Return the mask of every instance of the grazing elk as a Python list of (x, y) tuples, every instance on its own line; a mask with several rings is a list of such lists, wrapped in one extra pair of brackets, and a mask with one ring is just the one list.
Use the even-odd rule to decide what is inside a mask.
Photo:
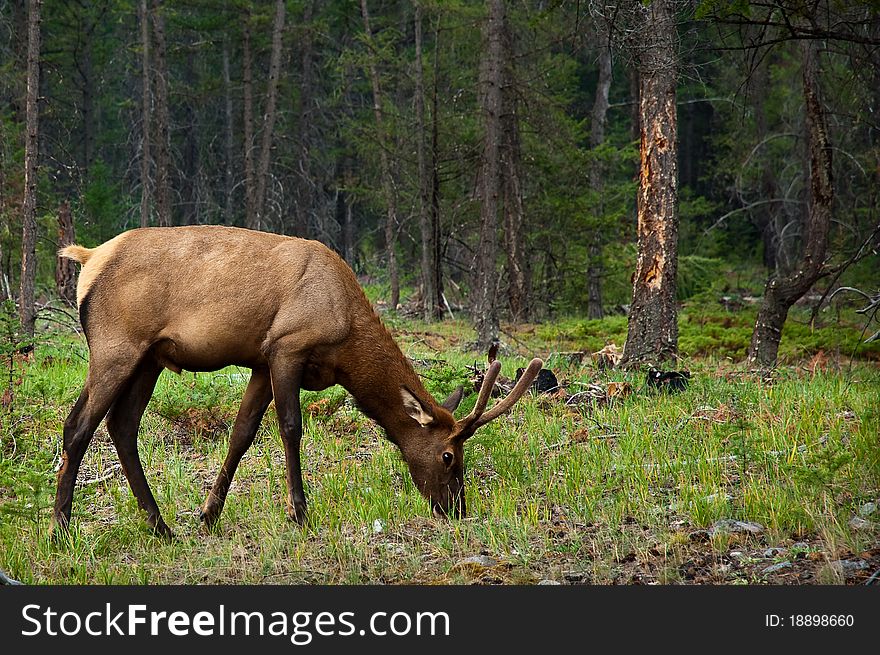
[(480, 427), (508, 410), (527, 390), (543, 365), (535, 358), (509, 395), (486, 412), (486, 406), (501, 364), (494, 362), (487, 371), (473, 412), (457, 422), (452, 414), (462, 398), (461, 388), (441, 405), (425, 390), (419, 378), (373, 310), (350, 268), (334, 253), (319, 242), (229, 227), (134, 228), (92, 250), (72, 244), (59, 253), (83, 264), (76, 291), (80, 318), (91, 353), (86, 384), (64, 424), (62, 464), (58, 474), (53, 527), (63, 530), (69, 525), (75, 481), (83, 455), (100, 421), (107, 416), (107, 428), (135, 498), (155, 531), (171, 535), (147, 482), (137, 450), (138, 427), (161, 370), (213, 371), (232, 364), (253, 369), (231, 434), (228, 454), (201, 509), (201, 518), (209, 527), (218, 520), (239, 461), (252, 443), (263, 414), (274, 397), (286, 459), (287, 513), (301, 525), (307, 516), (299, 453), (302, 431), (300, 389), (321, 390), (338, 383), (352, 394), (362, 410), (384, 428), (389, 439), (398, 446), (419, 491), (428, 499), (436, 516), (464, 515), (463, 444)]

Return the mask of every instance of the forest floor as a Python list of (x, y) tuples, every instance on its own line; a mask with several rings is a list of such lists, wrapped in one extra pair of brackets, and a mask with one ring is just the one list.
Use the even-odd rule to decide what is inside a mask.
[[(153, 537), (139, 512), (103, 425), (89, 448), (79, 474), (70, 536), (60, 542), (47, 537), (62, 424), (84, 381), (88, 355), (84, 340), (70, 333), (43, 333), (29, 359), (13, 356), (4, 367), (0, 389), (0, 569), (26, 583), (540, 584), (862, 584), (880, 569), (880, 347), (860, 344), (861, 325), (830, 325), (820, 331), (786, 325), (780, 366), (769, 375), (750, 371), (742, 363), (749, 332), (747, 315), (691, 309), (681, 315), (682, 367), (692, 374), (686, 389), (675, 393), (647, 386), (644, 375), (599, 368), (589, 354), (625, 336), (625, 318), (503, 327), (502, 375), (510, 378), (532, 356), (541, 356), (560, 382), (556, 390), (524, 397), (509, 414), (482, 428), (466, 445), (468, 519), (438, 522), (417, 492), (396, 449), (339, 387), (303, 395), (306, 423), (302, 462), (311, 522), (302, 530), (285, 519), (284, 460), (273, 409), (267, 413), (253, 447), (243, 459), (218, 526), (209, 533), (199, 523), (198, 509), (221, 464), (248, 371), (233, 367), (213, 374), (163, 374), (141, 427), (140, 452), (151, 485), (175, 540)], [(472, 390), (475, 374), (485, 367), (485, 355), (467, 349), (474, 333), (460, 320), (428, 325), (396, 316), (384, 317), (431, 392), (441, 399), (462, 383)], [(476, 398), (470, 393), (456, 414), (468, 413)]]

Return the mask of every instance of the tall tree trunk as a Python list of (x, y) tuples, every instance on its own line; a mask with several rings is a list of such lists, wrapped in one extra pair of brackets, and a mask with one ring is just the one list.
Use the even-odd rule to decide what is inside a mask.
[(440, 207), (441, 190), (440, 177), (439, 103), (440, 55), (439, 43), (440, 27), (440, 15), (436, 19), (434, 34), (434, 66), (433, 73), (431, 123), (430, 189), (431, 199), (429, 212), (429, 220), (434, 252), (431, 258), (434, 267), (432, 272), (433, 282), (433, 289), (437, 299), (439, 315), (435, 318), (442, 318), (445, 301), (443, 289)]
[(84, 172), (87, 178), (94, 161), (96, 124), (94, 96), (94, 75), (92, 63), (92, 29), (87, 29), (84, 37), (85, 41), (83, 45), (81, 60), (78, 67), (81, 80), (82, 106), (83, 144), (82, 161)]
[(36, 246), (36, 203), (39, 135), (39, 117), (38, 98), (40, 85), (41, 19), (42, 0), (30, 0), (28, 18), (27, 43), (26, 104), (25, 166), (24, 197), (22, 211), (22, 241), (21, 248), (22, 256), (19, 301), (20, 321), (26, 336), (34, 338), (36, 313), (35, 308)]
[[(314, 34), (315, 27), (312, 22), (316, 7), (316, 0), (310, 0), (305, 4), (302, 20), (302, 36), (299, 41), (300, 63), (301, 71), (296, 142), (298, 150), (298, 162), (294, 180), (296, 187), (296, 208), (293, 219), (292, 232), (295, 236), (308, 237), (310, 233), (309, 227), (313, 216), (319, 224), (324, 222), (323, 212), (318, 216), (312, 161), (312, 121), (314, 54)], [(323, 240), (328, 239), (329, 230), (320, 225), (316, 231), (315, 237)], [(343, 201), (349, 204), (343, 193)]]
[(385, 130), (382, 102), (382, 94), (376, 62), (368, 9), (366, 0), (360, 0), (361, 10), (367, 42), (371, 51), (368, 65), (373, 97), (373, 110), (377, 131), (377, 138), (380, 156), (380, 166), (387, 213), (384, 231), (387, 263), (390, 281), (390, 307), (395, 310), (400, 299), (399, 276), (396, 253), (397, 213), (397, 193), (392, 173), (388, 149), (388, 140)]
[(138, 16), (140, 27), (142, 78), (142, 132), (140, 172), (141, 182), (140, 217), (140, 227), (146, 227), (150, 225), (151, 200), (151, 182), (150, 178), (152, 133), (151, 135), (152, 107), (151, 78), (149, 23), (149, 14), (147, 8), (147, 0), (138, 0)]
[(343, 190), (340, 191), (340, 195), (344, 198), (345, 202), (342, 230), (343, 255), (344, 259), (349, 266), (354, 268), (355, 262), (355, 250), (353, 206), (347, 190), (354, 185), (354, 180), (350, 162), (346, 156), (343, 165)]
[(520, 145), (515, 102), (510, 98), (505, 98), (505, 110), (502, 117), (503, 142), (502, 169), (502, 181), (504, 228), (504, 238), (508, 267), (508, 301), (512, 320), (516, 322), (529, 319), (531, 315), (531, 269), (523, 238), (524, 211), (519, 170), (520, 154)]
[(483, 49), (479, 82), (481, 118), (484, 132), (480, 179), (481, 216), (479, 242), (474, 263), (474, 279), (470, 304), (477, 334), (477, 348), (487, 350), (499, 337), (499, 315), (496, 302), (497, 278), (496, 267), (498, 214), (501, 190), (501, 144), (502, 134), (501, 115), (503, 111), (503, 87), (505, 8), (503, 0), (487, 0), (488, 12), (483, 35)]
[(263, 130), (258, 171), (256, 180), (255, 203), (255, 225), (249, 227), (256, 229), (262, 229), (265, 225), (267, 193), (274, 127), (275, 121), (282, 52), (285, 15), (285, 0), (276, 0), (275, 14), (273, 26), (269, 74), (267, 85), (265, 111), (263, 119)]
[(199, 122), (196, 108), (197, 98), (197, 75), (194, 64), (194, 53), (185, 59), (183, 70), (183, 81), (190, 90), (190, 97), (184, 105), (185, 129), (182, 157), (183, 177), (180, 186), (183, 203), (182, 220), (182, 225), (190, 225), (198, 222), (198, 208), (200, 193)]
[(674, 16), (674, 0), (656, 0), (642, 9), (644, 17), (641, 34), (643, 41), (639, 59), (641, 144), (640, 173), (638, 200), (638, 253), (628, 325), (628, 333), (621, 364), (631, 368), (658, 363), (677, 357), (678, 343), (676, 288), (678, 222), (677, 191), (677, 143), (676, 84), (678, 60)]
[(242, 39), (242, 73), (243, 95), (243, 122), (245, 193), (245, 226), (254, 230), (258, 222), (256, 210), (255, 168), (254, 157), (255, 145), (253, 111), (253, 66), (251, 44), (251, 37), (250, 12), (246, 10), (243, 18)]
[(156, 168), (155, 191), (155, 202), (158, 224), (163, 227), (172, 225), (172, 213), (170, 179), (171, 160), (170, 149), (170, 122), (169, 89), (164, 13), (162, 0), (152, 0), (152, 20), (154, 47), (153, 67), (155, 94), (155, 128), (156, 147), (155, 164)]
[(415, 65), (415, 86), (414, 93), (416, 121), (416, 142), (419, 188), (419, 222), (421, 234), (421, 270), (423, 309), (423, 317), (425, 321), (436, 320), (442, 316), (442, 304), (436, 289), (436, 270), (439, 264), (435, 260), (437, 249), (431, 218), (431, 180), (426, 150), (426, 131), (424, 77), (422, 49), (422, 8), (420, 2), (416, 2), (414, 11)]
[(810, 192), (809, 209), (803, 235), (803, 249), (799, 260), (791, 272), (784, 274), (778, 272), (770, 278), (765, 287), (764, 297), (757, 317), (747, 360), (752, 366), (769, 367), (775, 365), (784, 324), (791, 306), (828, 272), (825, 262), (831, 222), (834, 192), (832, 172), (832, 150), (828, 135), (825, 113), (821, 103), (817, 69), (818, 47), (815, 39), (801, 41), (806, 133), (810, 164), (809, 170)]
[[(73, 261), (64, 257), (56, 256), (56, 268), (55, 272), (56, 286), (56, 291), (59, 297), (72, 307), (76, 307), (76, 267)], [(58, 216), (58, 241), (57, 245), (59, 249), (68, 245), (75, 243), (75, 230), (69, 203), (66, 199), (59, 207)]]
[(226, 225), (233, 225), (234, 219), (233, 190), (234, 186), (233, 166), (234, 158), (234, 118), (230, 67), (229, 44), (228, 40), (224, 39), (223, 46), (223, 74), (225, 107), (224, 140), (224, 195), (223, 220)]
[[(610, 40), (610, 26), (598, 23), (597, 27), (599, 47), (599, 74), (591, 117), (591, 128), (590, 145), (592, 149), (596, 149), (604, 143), (607, 114), (609, 107), (609, 95), (612, 78), (612, 56)], [(603, 275), (602, 254), (603, 242), (601, 229), (594, 228), (589, 247), (587, 277), (587, 314), (589, 319), (600, 319), (604, 316), (602, 294), (602, 279)], [(597, 156), (591, 163), (589, 171), (590, 185), (597, 203), (596, 210), (597, 217), (604, 216), (604, 207), (602, 190), (605, 176), (602, 166)]]

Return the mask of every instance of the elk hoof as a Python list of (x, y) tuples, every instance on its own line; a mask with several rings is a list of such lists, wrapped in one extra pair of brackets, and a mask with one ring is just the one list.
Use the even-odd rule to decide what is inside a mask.
[(287, 513), (289, 520), (296, 523), (301, 527), (304, 527), (307, 523), (307, 518), (306, 505), (304, 504), (295, 504), (289, 508)]

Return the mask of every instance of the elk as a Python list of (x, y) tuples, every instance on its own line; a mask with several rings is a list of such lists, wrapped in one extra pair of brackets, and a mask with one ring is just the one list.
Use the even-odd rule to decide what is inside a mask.
[(232, 364), (252, 369), (232, 430), (227, 455), (199, 514), (209, 528), (218, 521), (238, 464), (253, 441), (265, 411), (274, 398), (286, 463), (287, 515), (301, 525), (307, 518), (300, 459), (302, 428), (300, 389), (319, 391), (338, 383), (351, 393), (361, 410), (384, 429), (389, 440), (399, 448), (416, 486), (438, 517), (465, 515), (463, 444), (480, 427), (509, 410), (530, 386), (544, 363), (535, 357), (508, 396), (485, 411), (501, 363), (493, 362), (487, 370), (473, 412), (458, 421), (452, 416), (463, 395), (461, 388), (439, 405), (424, 388), (417, 374), (379, 319), (352, 271), (339, 256), (319, 242), (232, 227), (191, 226), (130, 229), (94, 249), (71, 244), (58, 254), (83, 264), (77, 286), (78, 313), (90, 352), (87, 378), (79, 397), (64, 424), (62, 463), (58, 473), (52, 530), (65, 531), (70, 522), (75, 481), (85, 451), (102, 419), (106, 416), (106, 426), (134, 496), (152, 528), (162, 536), (172, 536), (148, 485), (137, 449), (138, 426), (162, 370), (214, 371)]

